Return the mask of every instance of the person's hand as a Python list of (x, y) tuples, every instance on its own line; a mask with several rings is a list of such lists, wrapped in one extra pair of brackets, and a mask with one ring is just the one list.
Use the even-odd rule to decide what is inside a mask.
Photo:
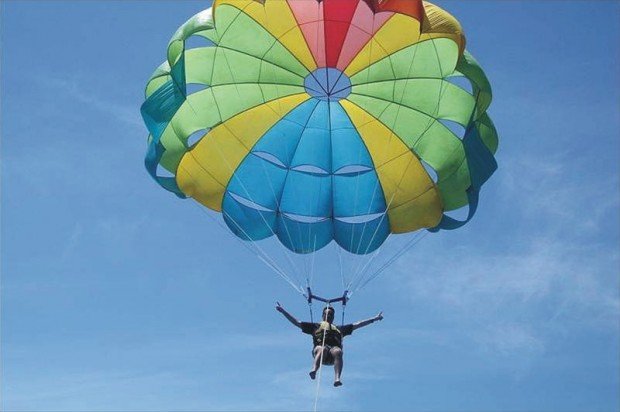
[(379, 321), (383, 320), (383, 318), (382, 311), (380, 312), (375, 316), (375, 320)]
[(278, 312), (283, 313), (284, 313), (285, 310), (284, 309), (279, 302), (276, 302), (276, 308), (275, 308)]

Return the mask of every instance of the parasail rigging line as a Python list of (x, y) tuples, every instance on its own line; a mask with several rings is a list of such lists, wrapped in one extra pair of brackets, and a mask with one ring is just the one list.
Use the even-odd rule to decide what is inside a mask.
[[(298, 282), (294, 282), (287, 274), (284, 270), (282, 270), (264, 250), (258, 246), (257, 242), (253, 240), (249, 240), (250, 243), (263, 253), (259, 255), (259, 259), (265, 263), (271, 268), (286, 281), (296, 290), (303, 295), (303, 290), (298, 286)], [(249, 237), (245, 231), (236, 221), (232, 216), (227, 213), (223, 211), (223, 214), (231, 220), (242, 232), (248, 239)], [(243, 242), (243, 240), (240, 241)]]
[[(190, 202), (210, 219), (214, 221), (223, 230), (228, 233), (247, 249), (254, 254), (273, 271), (282, 278), (294, 289), (302, 295), (304, 295), (303, 289), (294, 282), (286, 272), (274, 261), (272, 257), (261, 248), (255, 241), (245, 242), (237, 236), (236, 236), (226, 228), (224, 224), (212, 216), (208, 211), (201, 207), (195, 202)], [(232, 216), (226, 214), (229, 219), (243, 232), (243, 228), (238, 224)], [(186, 173), (190, 176), (192, 176), (189, 171), (181, 166)], [(247, 233), (243, 234), (247, 237)], [(251, 245), (254, 249), (253, 251), (250, 245)]]
[[(395, 262), (397, 260), (405, 253), (409, 250), (424, 238), (429, 233), (426, 229), (420, 236), (415, 236), (395, 255), (377, 270), (370, 275), (364, 282), (359, 284), (354, 290), (357, 291), (363, 289), (366, 285), (385, 271), (385, 269)], [(354, 292), (352, 291), (351, 294)]]
[[(363, 281), (365, 272), (373, 261), (379, 254), (384, 246), (385, 242), (378, 249), (365, 263), (361, 262), (358, 264), (352, 277), (349, 283), (345, 286), (345, 281), (342, 264), (342, 259), (341, 252), (338, 251), (339, 255), (340, 269), (344, 289), (350, 289), (353, 284), (357, 283), (355, 290), (359, 290), (385, 270), (390, 265), (395, 261), (414, 244), (418, 241), (405, 245), (404, 248), (391, 258), (376, 271), (371, 274), (366, 281)], [(257, 254), (262, 261), (276, 273), (285, 279), (291, 286), (302, 294), (299, 279), (299, 268), (292, 260), (289, 255), (285, 253), (286, 258), (293, 269), (297, 282), (293, 282), (283, 269), (278, 266), (269, 255), (256, 244), (256, 241), (252, 240), (234, 218), (228, 214), (225, 215), (236, 225), (250, 241), (254, 247), (258, 249), (262, 253)], [(307, 259), (304, 259), (305, 267), (303, 271), (307, 286), (311, 286), (314, 275), (314, 263), (315, 257), (313, 253), (309, 271), (307, 267), (308, 265)], [(252, 197), (240, 177), (235, 174), (232, 176), (237, 179), (249, 199), (253, 201)], [(216, 144), (218, 154), (221, 158), (228, 166), (232, 170), (231, 166)], [(273, 230), (266, 220), (262, 213), (259, 214), (266, 227), (275, 235)], [(371, 246), (378, 232), (379, 227), (377, 227), (372, 236), (368, 247)], [(394, 197), (393, 195), (381, 219), (383, 220), (385, 217)], [(275, 189), (269, 180), (271, 191), (275, 198)], [(362, 238), (368, 222), (365, 222), (362, 231)], [(191, 103), (187, 100), (188, 104), (194, 113), (196, 113)], [(308, 240), (310, 240), (310, 226), (308, 229)], [(415, 52), (411, 60), (411, 66), (415, 58)], [(359, 181), (356, 181), (356, 191), (357, 193)], [(289, 237), (288, 227), (285, 224), (285, 228)], [(376, 195), (376, 189), (373, 192), (373, 200)], [(316, 236), (313, 249), (313, 251), (316, 247)], [(356, 251), (359, 253), (361, 242)], [(398, 113), (401, 107), (400, 103), (397, 109)], [(352, 247), (353, 232), (352, 230), (351, 242)], [(384, 146), (384, 152), (389, 144)], [(216, 107), (219, 113), (219, 108), (215, 102)], [(401, 96), (401, 103), (405, 97)], [(225, 63), (229, 64), (227, 58)], [(230, 66), (228, 70), (232, 73)], [(392, 234), (390, 232), (388, 239)], [(328, 110), (332, 107), (328, 106)], [(431, 127), (427, 126), (427, 130)], [(390, 137), (392, 139), (393, 133)], [(438, 110), (438, 104), (436, 110)]]
[(337, 251), (339, 264), (340, 274), (341, 279), (342, 283), (342, 289), (345, 290), (346, 288), (346, 281), (343, 268), (342, 254), (341, 249), (337, 243), (334, 243), (335, 247)]
[[(299, 269), (297, 265), (293, 262), (288, 254), (284, 252), (285, 256), (293, 268), (293, 273), (294, 271), (297, 286), (302, 284), (299, 278)], [(233, 177), (236, 178), (246, 195), (251, 201), (255, 203), (248, 191), (242, 180), (237, 175), (233, 173)], [(234, 172), (234, 170), (226, 158), (217, 144), (215, 146), (220, 157), (226, 164), (231, 172)], [(249, 241), (256, 246), (256, 241), (254, 240), (243, 231), (242, 227), (228, 214), (225, 215), (233, 221), (235, 225), (241, 230)], [(276, 235), (272, 228), (266, 220), (262, 213), (258, 213), (263, 221), (265, 225), (272, 234), (272, 235)], [(306, 284), (308, 281), (308, 272), (307, 265), (304, 265), (303, 275), (306, 279)], [(187, 98), (186, 101), (189, 106), (194, 113), (197, 114), (196, 110), (195, 110), (190, 101)], [(229, 63), (227, 58), (225, 58), (227, 65), (232, 76), (233, 71)], [(216, 100), (215, 102), (215, 106), (221, 118), (221, 112)], [(284, 225), (290, 240), (292, 244), (292, 242), (289, 231), (287, 225)], [(196, 159), (190, 150), (189, 154), (195, 159), (195, 161), (199, 164), (198, 159)], [(295, 286), (295, 289), (299, 291), (303, 294), (301, 287)], [(274, 199), (277, 198), (274, 190), (272, 186), (272, 194), (274, 195)], [(311, 116), (310, 115), (306, 122), (306, 126), (309, 120)], [(264, 255), (269, 256), (266, 252), (262, 251)], [(277, 213), (280, 213), (278, 204)], [(290, 278), (287, 276), (285, 277), (289, 279), (289, 283), (291, 283)], [(275, 272), (281, 275), (285, 273)], [(316, 109), (316, 107), (314, 107), (313, 114)], [(297, 222), (298, 227), (299, 229), (299, 222)], [(239, 140), (237, 136), (234, 137)], [(283, 272), (281, 269), (278, 271)], [(264, 163), (263, 165), (262, 165), (264, 170)], [(270, 264), (269, 266), (273, 268)], [(239, 93), (238, 88), (237, 91)]]
[[(398, 259), (404, 253), (425, 236), (426, 234), (420, 238), (413, 238), (398, 252), (390, 258), (376, 271), (371, 274), (366, 281), (363, 281), (366, 270), (371, 267), (370, 265), (374, 259), (378, 256), (390, 237), (394, 234), (391, 231), (384, 242), (364, 265), (360, 271), (359, 268), (362, 263), (357, 267), (354, 277), (346, 287), (350, 290), (358, 290), (365, 286), (370, 281), (375, 278)], [(393, 131), (401, 109), (404, 95), (403, 93), (397, 106), (397, 113), (391, 128)], [(411, 71), (417, 53), (417, 49), (410, 58), (409, 71)], [(420, 137), (424, 135), (431, 127), (434, 122), (430, 120), (425, 129), (421, 134)], [(434, 111), (437, 115), (442, 92), (440, 89), (440, 94)], [(393, 195), (382, 219), (386, 216), (394, 197)], [(369, 244), (370, 247), (376, 235), (376, 229)], [(358, 282), (358, 288), (351, 288), (355, 282)], [(406, 79), (405, 86), (409, 83), (410, 79)], [(404, 174), (399, 182), (399, 186), (404, 176)], [(384, 146), (384, 153), (386, 148), (389, 144)], [(390, 136), (390, 140), (394, 134), (393, 132)], [(432, 43), (435, 46), (434, 40)]]
[[(353, 284), (357, 283), (358, 285), (363, 282), (367, 272), (372, 267), (371, 264), (374, 259), (378, 256), (383, 248), (383, 244), (381, 246), (370, 259), (362, 270), (358, 274), (355, 279), (353, 279), (347, 287), (350, 290), (354, 290)], [(381, 264), (381, 268), (386, 269), (398, 259), (398, 257), (402, 255), (401, 249), (392, 255), (387, 257), (383, 264)], [(408, 246), (411, 242), (415, 241), (416, 237), (420, 236), (420, 230), (412, 236), (402, 249), (409, 250), (412, 245)], [(386, 240), (385, 244), (389, 238), (396, 239), (390, 234)]]
[[(390, 199), (383, 216), (381, 217), (381, 221), (375, 230), (365, 251), (366, 254), (377, 234), (383, 220), (387, 214), (396, 194), (396, 191)], [(391, 237), (392, 233), (391, 230), (388, 236), (377, 250), (377, 251), (366, 263), (362, 269), (362, 273), (366, 269), (374, 259), (379, 254), (387, 240)], [(360, 262), (357, 266), (350, 282), (346, 289), (349, 289), (351, 285), (360, 274), (360, 267), (364, 262)], [(394, 123), (392, 125), (391, 130), (393, 130), (399, 115), (403, 99), (404, 99), (404, 94), (402, 95), (397, 108), (397, 114), (394, 119)], [(374, 200), (377, 190), (378, 178), (375, 183), (375, 187), (373, 190), (373, 199), (370, 203)], [(382, 151), (384, 157), (388, 146), (390, 145), (389, 140), (388, 144), (384, 145)], [(362, 231), (361, 237), (363, 237), (366, 228), (367, 222), (365, 222)], [(415, 57), (415, 53), (413, 54), (409, 68), (410, 71)], [(390, 135), (390, 141), (394, 137), (393, 131)], [(404, 173), (398, 184), (399, 186), (404, 177)], [(359, 254), (359, 249), (360, 244), (355, 252)], [(423, 133), (424, 133), (431, 127), (429, 125)], [(370, 213), (370, 205), (367, 212)], [(387, 105), (384, 110), (387, 110)], [(371, 50), (373, 45), (371, 43)]]
[[(248, 199), (255, 203), (246, 186), (241, 178), (237, 174), (233, 173), (232, 177), (236, 179), (245, 193)], [(232, 173), (235, 170), (230, 164), (222, 152), (219, 145), (215, 145), (219, 156), (224, 161)], [(239, 229), (243, 232), (246, 237), (252, 244), (256, 244), (257, 242), (251, 238), (233, 218), (228, 214), (225, 215), (232, 220)], [(266, 228), (270, 231), (272, 235), (277, 236), (265, 218), (262, 213), (258, 213), (262, 220)], [(288, 255), (284, 252), (286, 257), (295, 269), (296, 284), (301, 285), (302, 283), (298, 277), (297, 272), (297, 266), (293, 263)], [(304, 271), (306, 278), (307, 276), (307, 271), (308, 270)], [(301, 288), (295, 288), (300, 290)]]
[[(425, 231), (421, 236), (415, 236), (403, 246), (403, 248), (390, 258), (365, 280), (364, 279), (364, 273), (370, 266), (370, 264), (383, 248), (387, 240), (392, 236), (392, 232), (388, 235), (388, 239), (382, 244), (377, 251), (364, 266), (359, 274), (356, 274), (356, 279), (352, 280), (347, 287), (352, 292), (360, 290), (382, 273), (399, 258), (412, 247), (425, 237), (429, 231)], [(403, 95), (400, 100), (392, 129), (393, 130), (401, 108), (404, 95)], [(437, 104), (435, 107), (435, 115), (439, 110), (439, 104), (443, 90), (439, 89), (440, 96), (437, 100)], [(409, 65), (409, 71), (412, 67), (417, 53), (417, 49), (411, 57), (411, 61)], [(434, 122), (429, 120), (429, 122), (421, 136), (425, 134), (429, 130), (433, 123)], [(358, 282), (357, 287), (353, 288), (352, 287), (353, 282)], [(405, 79), (405, 87), (409, 83), (410, 79)], [(431, 39), (433, 46), (436, 47), (435, 44), (434, 39)], [(390, 203), (391, 205), (392, 200), (391, 198)], [(388, 206), (385, 213), (387, 213)]]
[[(311, 266), (309, 280), (307, 280), (307, 284), (311, 287), (313, 282), (315, 271), (315, 258), (317, 253), (315, 251), (312, 255), (311, 262)], [(317, 249), (316, 248), (316, 234), (314, 237), (314, 241), (313, 250)]]
[[(254, 254), (264, 263), (277, 274), (285, 280), (290, 286), (303, 295), (303, 291), (298, 284), (300, 283), (296, 273), (298, 268), (285, 252), (285, 255), (294, 269), (297, 282), (294, 282), (287, 273), (276, 264), (273, 260), (255, 241), (251, 239), (239, 224), (228, 214), (225, 215), (239, 228), (250, 241), (250, 243), (255, 249)], [(211, 219), (217, 223), (225, 232), (229, 232), (223, 224), (212, 216), (205, 210), (201, 208), (195, 203), (192, 203)], [(221, 152), (218, 146), (216, 145), (218, 153), (231, 170), (231, 166)], [(195, 115), (198, 114), (188, 98), (185, 101)], [(252, 199), (240, 178), (235, 176), (250, 199)], [(252, 251), (244, 241), (233, 235), (245, 248)], [(189, 171), (181, 166), (186, 173), (195, 181), (196, 180)], [(271, 230), (263, 215), (259, 213), (266, 226)], [(189, 150), (187, 153), (195, 159), (198, 164), (200, 163)], [(180, 88), (173, 76), (172, 81)], [(217, 102), (215, 102), (216, 109), (220, 112)]]
[[(382, 223), (386, 216), (395, 196), (395, 193), (390, 199), (387, 206), (385, 211), (381, 217), (381, 219), (375, 230), (367, 248), (365, 251), (366, 253), (374, 240)], [(369, 259), (367, 259), (366, 263), (362, 269), (362, 271), (366, 268), (383, 249), (383, 247), (388, 239), (392, 236), (392, 233), (390, 232), (385, 240), (374, 253)], [(349, 283), (344, 289), (349, 289), (352, 283), (361, 275), (360, 268), (364, 262), (360, 261), (357, 265), (354, 274), (353, 274)], [(362, 235), (363, 237), (363, 230)], [(365, 228), (365, 223), (364, 228)]]
[[(305, 270), (299, 269), (298, 265), (294, 263), (286, 249), (283, 252), (290, 265), (293, 267), (296, 274), (296, 280), (299, 281), (298, 272), (300, 272), (307, 281), (307, 274)], [(278, 200), (278, 197), (275, 192), (275, 189), (270, 179), (267, 179), (269, 183), (269, 186), (273, 196), (277, 203), (277, 207), (276, 212), (277, 214), (281, 213), (280, 208), (280, 204)], [(293, 244), (288, 225), (287, 224), (283, 225), (290, 243)], [(261, 161), (260, 163), (266, 176), (268, 173), (265, 166), (265, 163)], [(299, 222), (297, 222), (298, 227), (299, 229)]]

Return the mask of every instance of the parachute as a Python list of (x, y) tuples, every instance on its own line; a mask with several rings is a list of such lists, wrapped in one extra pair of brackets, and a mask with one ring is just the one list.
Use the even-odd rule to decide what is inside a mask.
[[(169, 43), (166, 62), (158, 67), (148, 82), (141, 112), (150, 133), (145, 163), (148, 172), (165, 189), (182, 198), (191, 198), (211, 211), (220, 212), (229, 231), (242, 240), (255, 246), (263, 239), (274, 238), (291, 254), (309, 255), (333, 244), (338, 253), (364, 257), (376, 254), (391, 235), (455, 229), (469, 221), (476, 211), (480, 189), (498, 167), (494, 157), (498, 142), (497, 132), (487, 113), (491, 100), (491, 86), (479, 64), (465, 48), (463, 29), (453, 16), (431, 3), (414, 0), (215, 0), (212, 7), (195, 15), (179, 28)], [(467, 216), (459, 220), (447, 213), (468, 206)], [(276, 271), (285, 272), (268, 257), (261, 257)], [(203, 43), (190, 47), (195, 38)], [(314, 297), (308, 287), (307, 298)]]

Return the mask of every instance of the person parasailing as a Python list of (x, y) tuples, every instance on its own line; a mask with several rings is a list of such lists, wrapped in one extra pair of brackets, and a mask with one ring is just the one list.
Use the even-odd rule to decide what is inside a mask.
[(342, 342), (344, 337), (352, 334), (353, 331), (383, 319), (382, 311), (372, 318), (341, 326), (340, 328), (336, 327), (333, 323), (335, 312), (334, 308), (328, 304), (323, 310), (322, 318), (322, 322), (318, 323), (308, 322), (301, 322), (294, 317), (277, 302), (276, 309), (279, 312), (296, 327), (300, 328), (302, 332), (313, 336), (313, 364), (309, 375), (311, 379), (315, 379), (318, 370), (322, 364), (327, 365), (333, 365), (335, 374), (334, 387), (342, 386), (341, 375), (343, 364), (343, 346)]

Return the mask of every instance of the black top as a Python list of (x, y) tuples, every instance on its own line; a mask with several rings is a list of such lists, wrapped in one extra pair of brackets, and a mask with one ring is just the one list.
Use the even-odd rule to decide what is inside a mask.
[[(322, 329), (320, 323), (301, 322), (301, 329), (303, 333), (313, 335), (313, 343), (315, 347), (320, 346), (323, 342), (323, 329), (325, 329), (325, 345), (342, 348), (342, 339), (346, 336), (351, 335), (353, 331), (353, 324), (344, 325), (339, 328), (332, 324), (330, 330), (326, 327)], [(326, 324), (328, 322), (321, 322)]]

